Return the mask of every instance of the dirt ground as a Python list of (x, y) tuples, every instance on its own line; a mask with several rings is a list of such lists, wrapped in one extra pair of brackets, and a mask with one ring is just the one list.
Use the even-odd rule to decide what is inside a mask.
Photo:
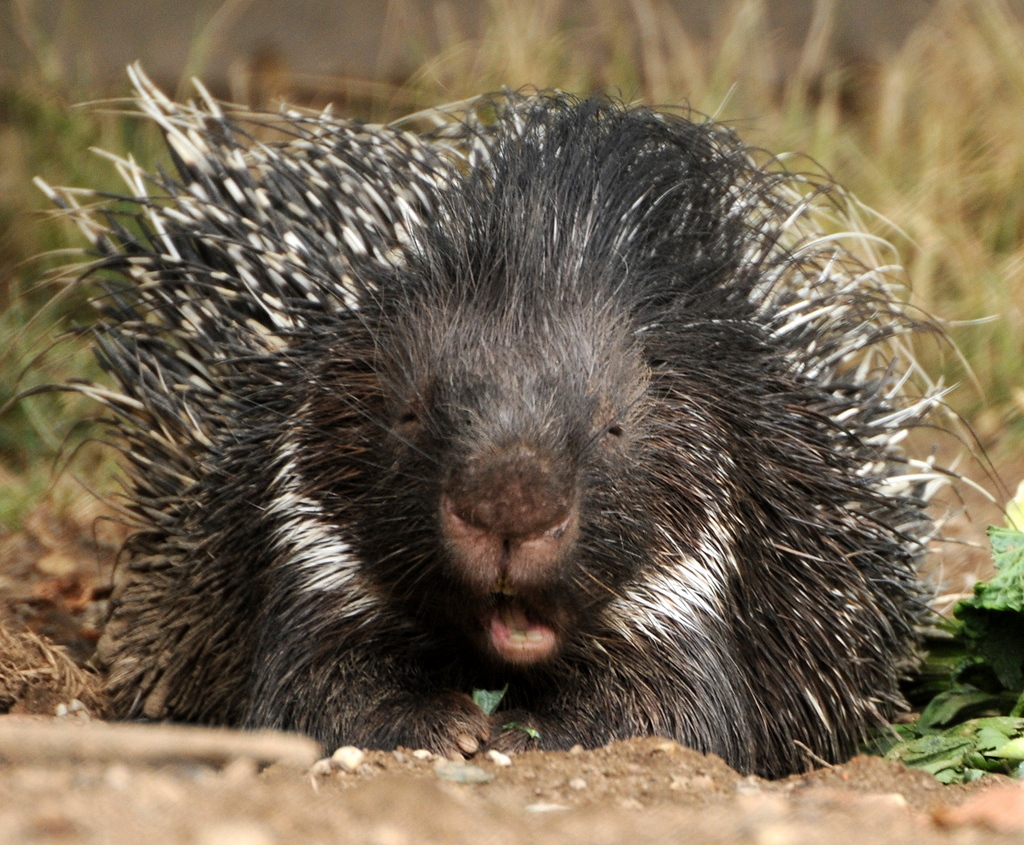
[[(0, 640), (0, 710), (10, 712), (0, 717), (0, 843), (129, 843), (219, 845), (273, 845), (277, 843), (370, 843), (374, 845), (525, 843), (756, 843), (760, 845), (834, 841), (849, 844), (885, 841), (925, 843), (1024, 842), (1024, 787), (996, 775), (962, 787), (943, 787), (929, 775), (869, 756), (774, 783), (739, 775), (722, 762), (661, 739), (633, 740), (594, 750), (526, 753), (504, 761), (481, 755), (458, 765), (415, 750), (364, 753), (352, 749), (324, 760), (334, 749), (318, 749), (306, 739), (170, 726), (112, 725), (89, 715), (101, 705), (77, 684), (75, 662), (87, 659), (103, 614), (110, 571), (123, 532), (115, 525), (97, 520), (94, 508), (85, 502), (81, 510), (60, 521), (41, 507), (18, 533), (0, 533), (0, 631), (29, 630), (63, 645), (72, 660), (33, 657), (34, 638)], [(968, 588), (974, 577), (986, 575), (987, 555), (953, 543), (930, 564), (951, 594)], [(980, 544), (982, 525), (998, 519), (998, 512), (974, 499), (945, 533)], [(1018, 466), (1003, 474), (1011, 490), (1024, 473)]]
[[(962, 787), (943, 787), (929, 775), (863, 756), (839, 767), (772, 783), (739, 776), (716, 758), (703, 756), (665, 740), (644, 739), (576, 753), (527, 752), (503, 767), (486, 758), (463, 765), (419, 758), (408, 752), (370, 752), (351, 774), (340, 769), (324, 775), (278, 763), (260, 772), (242, 757), (222, 767), (189, 761), (154, 763), (40, 758), (0, 767), (0, 841), (7, 843), (196, 843), (200, 845), (269, 845), (273, 843), (366, 843), (388, 845), (411, 843), (586, 843), (751, 842), (768, 845), (817, 841), (929, 843), (1024, 842), (1024, 790), (999, 778)], [(80, 733), (90, 728), (57, 725), (52, 731)]]

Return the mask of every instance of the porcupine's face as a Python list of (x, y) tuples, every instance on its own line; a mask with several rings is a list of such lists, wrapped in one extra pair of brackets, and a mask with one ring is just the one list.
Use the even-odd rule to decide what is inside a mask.
[(377, 528), (364, 545), (377, 585), (423, 625), (467, 639), (492, 663), (528, 667), (551, 661), (574, 640), (598, 629), (601, 604), (611, 601), (632, 576), (656, 557), (655, 513), (668, 491), (678, 500), (664, 519), (704, 524), (700, 502), (714, 497), (697, 471), (681, 482), (669, 475), (682, 459), (651, 460), (658, 443), (688, 427), (667, 416), (664, 389), (651, 381), (649, 369), (701, 353), (690, 332), (677, 332), (694, 311), (704, 318), (739, 316), (734, 294), (721, 309), (712, 302), (717, 282), (729, 275), (743, 246), (728, 213), (736, 164), (709, 174), (709, 161), (718, 160), (706, 129), (684, 131), (651, 114), (603, 108), (596, 101), (579, 110), (545, 106), (544, 102), (496, 131), (482, 163), (447, 182), (434, 212), (415, 233), (406, 264), (375, 294), (377, 370), (387, 408), (381, 448), (376, 516), (363, 521)]
[(464, 304), (449, 312), (430, 306), (399, 321), (391, 336), (387, 383), (391, 487), (383, 501), (394, 497), (407, 520), (378, 541), (383, 560), (396, 562), (379, 568), (395, 595), (430, 627), (471, 643), (489, 664), (526, 667), (552, 660), (630, 573), (642, 546), (636, 526), (620, 517), (628, 510), (638, 459), (647, 373), (627, 331), (607, 315), (558, 306), (540, 313), (493, 303)]

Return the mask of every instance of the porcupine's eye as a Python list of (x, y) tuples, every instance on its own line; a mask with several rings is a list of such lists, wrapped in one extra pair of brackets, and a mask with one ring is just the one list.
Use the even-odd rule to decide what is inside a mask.
[(394, 433), (402, 439), (408, 441), (415, 439), (422, 429), (423, 408), (419, 404), (413, 403), (402, 407), (394, 419), (393, 428)]
[(627, 438), (627, 431), (624, 421), (624, 416), (620, 409), (617, 401), (607, 396), (600, 396), (596, 401), (593, 413), (594, 433), (595, 439), (603, 449), (618, 449), (623, 447)]
[(617, 453), (623, 450), (627, 447), (628, 439), (628, 432), (626, 427), (620, 420), (615, 419), (606, 423), (600, 431), (599, 445), (601, 449), (607, 452)]

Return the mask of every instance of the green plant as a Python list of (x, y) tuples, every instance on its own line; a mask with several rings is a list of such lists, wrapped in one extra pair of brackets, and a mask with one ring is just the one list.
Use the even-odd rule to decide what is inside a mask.
[(955, 619), (943, 624), (943, 632), (931, 639), (931, 652), (912, 695), (926, 705), (915, 723), (896, 726), (894, 734), (880, 738), (879, 750), (885, 756), (928, 771), (945, 783), (970, 781), (992, 771), (1024, 777), (1024, 530), (1024, 483), (1009, 508), (1009, 528), (991, 527), (989, 533), (997, 574), (987, 582), (978, 582), (973, 596), (958, 603), (954, 610)]

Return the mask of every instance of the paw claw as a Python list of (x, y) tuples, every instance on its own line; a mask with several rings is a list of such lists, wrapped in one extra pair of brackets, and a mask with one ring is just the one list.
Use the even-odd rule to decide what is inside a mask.
[(455, 742), (461, 752), (468, 757), (473, 755), (480, 750), (480, 743), (478, 739), (470, 734), (466, 733), (460, 733), (455, 738)]

